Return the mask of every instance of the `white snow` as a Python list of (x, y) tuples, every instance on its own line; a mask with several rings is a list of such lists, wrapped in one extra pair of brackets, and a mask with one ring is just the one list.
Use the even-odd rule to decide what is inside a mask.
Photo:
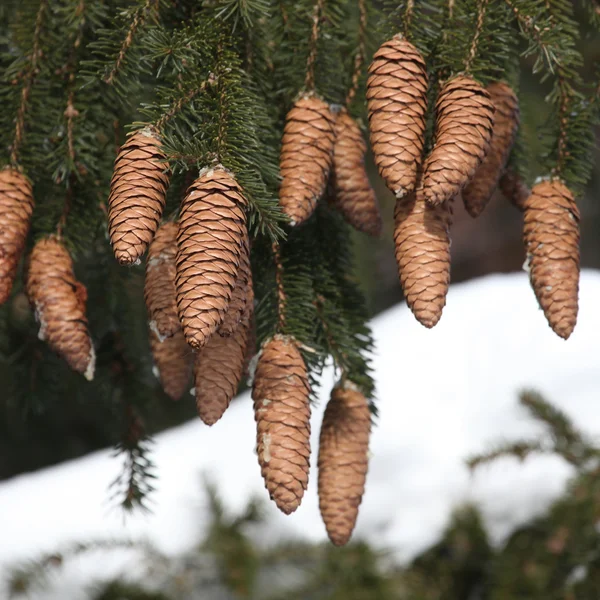
[[(526, 274), (496, 275), (453, 286), (441, 322), (431, 331), (419, 325), (404, 305), (395, 307), (372, 320), (376, 340), (375, 375), (380, 416), (372, 435), (370, 472), (355, 537), (365, 536), (379, 547), (391, 548), (404, 561), (436, 540), (454, 506), (466, 500), (479, 501), (495, 539), (500, 541), (515, 525), (542, 511), (561, 491), (572, 470), (555, 457), (534, 457), (522, 464), (506, 458), (470, 476), (463, 459), (501, 439), (533, 435), (540, 430), (518, 406), (517, 391), (532, 386), (568, 412), (578, 425), (594, 434), (600, 432), (600, 342), (600, 272), (587, 271), (582, 274), (579, 323), (572, 337), (565, 342), (552, 333), (537, 305)], [(221, 421), (210, 429), (198, 419), (158, 435), (153, 455), (159, 477), (150, 515), (138, 513), (126, 518), (120, 510), (111, 510), (107, 487), (122, 467), (109, 450), (35, 473), (19, 476), (0, 485), (0, 566), (37, 555), (73, 541), (114, 538), (146, 538), (166, 554), (190, 550), (199, 540), (205, 519), (202, 474), (214, 482), (232, 512), (241, 509), (253, 493), (267, 500), (255, 452), (255, 429), (250, 398), (247, 393), (233, 403)], [(295, 535), (323, 541), (326, 535), (318, 511), (315, 463), (320, 420), (328, 393), (334, 383), (331, 371), (324, 375), (320, 406), (313, 411), (313, 469), (307, 493), (298, 511), (286, 518), (269, 502), (270, 534), (274, 539)], [(96, 573), (104, 569), (101, 559), (96, 562)]]

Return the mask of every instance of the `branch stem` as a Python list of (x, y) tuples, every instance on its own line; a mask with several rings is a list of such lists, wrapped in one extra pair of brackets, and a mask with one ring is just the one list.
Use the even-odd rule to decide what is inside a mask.
[(286, 322), (285, 316), (287, 300), (284, 288), (284, 271), (281, 256), (280, 246), (279, 242), (276, 241), (272, 243), (272, 249), (275, 265), (276, 286), (278, 302), (278, 317), (277, 330), (279, 333), (283, 333), (285, 328)]
[(478, 45), (485, 21), (485, 16), (488, 0), (479, 0), (476, 27), (469, 52), (469, 53), (465, 62), (465, 72), (469, 72), (477, 55)]
[(348, 91), (347, 96), (344, 105), (349, 106), (352, 102), (357, 92), (358, 88), (359, 80), (366, 54), (366, 44), (367, 14), (365, 0), (358, 0), (359, 16), (358, 45), (357, 51), (355, 56), (353, 72), (350, 89)]
[(311, 35), (309, 52), (307, 60), (305, 84), (306, 91), (314, 91), (315, 85), (315, 66), (317, 54), (319, 31), (319, 25), (324, 7), (324, 0), (317, 0), (313, 9)]

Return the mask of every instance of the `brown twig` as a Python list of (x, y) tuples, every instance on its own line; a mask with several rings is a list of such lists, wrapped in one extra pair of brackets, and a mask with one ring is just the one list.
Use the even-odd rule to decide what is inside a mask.
[(173, 117), (180, 112), (184, 105), (185, 105), (192, 101), (195, 97), (206, 89), (208, 81), (204, 81), (202, 84), (192, 89), (176, 101), (166, 113), (161, 116), (154, 126), (158, 131), (162, 130), (167, 122)]
[(18, 163), (18, 157), (24, 134), (27, 107), (33, 84), (39, 70), (39, 61), (42, 55), (40, 44), (41, 31), (47, 6), (47, 0), (42, 0), (37, 12), (31, 53), (28, 58), (29, 66), (21, 93), (21, 97), (15, 121), (15, 130), (13, 140), (11, 147), (10, 160), (15, 167)]
[(319, 25), (324, 6), (324, 0), (317, 0), (313, 10), (310, 46), (309, 54), (307, 60), (305, 84), (306, 91), (313, 91), (315, 86), (315, 77), (314, 73), (317, 54), (318, 39), (319, 33)]
[(116, 76), (120, 69), (127, 53), (131, 46), (138, 28), (145, 22), (147, 12), (151, 9), (158, 11), (158, 0), (147, 0), (143, 7), (138, 8), (126, 34), (125, 38), (122, 43), (116, 60), (108, 76), (106, 76), (104, 80), (107, 85), (112, 85)]
[(476, 27), (469, 53), (465, 63), (465, 72), (469, 72), (476, 56), (479, 42), (485, 20), (485, 14), (488, 0), (479, 0), (478, 7), (478, 11)]
[(285, 316), (287, 300), (284, 288), (284, 271), (282, 262), (279, 242), (272, 242), (272, 249), (275, 265), (276, 288), (278, 299), (278, 318), (277, 329), (279, 333), (283, 333), (286, 323)]
[(349, 106), (353, 100), (357, 92), (358, 88), (359, 80), (366, 53), (366, 43), (367, 13), (365, 0), (358, 0), (359, 18), (358, 45), (357, 52), (355, 56), (353, 73), (351, 82), (351, 86), (349, 90), (344, 105)]
[[(411, 26), (413, 14), (414, 14), (414, 0), (407, 0), (406, 6), (403, 17), (403, 33), (405, 38), (409, 38), (409, 30)], [(450, 0), (453, 2), (455, 0)]]

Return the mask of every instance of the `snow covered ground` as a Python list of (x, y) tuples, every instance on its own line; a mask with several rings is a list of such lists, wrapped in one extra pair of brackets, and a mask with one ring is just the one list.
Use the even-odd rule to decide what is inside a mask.
[[(469, 499), (480, 503), (495, 538), (500, 541), (516, 524), (541, 511), (561, 490), (571, 470), (557, 458), (535, 457), (522, 464), (505, 459), (470, 476), (463, 459), (501, 438), (516, 438), (539, 430), (517, 405), (517, 390), (533, 386), (568, 412), (587, 432), (600, 434), (600, 272), (586, 271), (581, 279), (579, 324), (567, 343), (552, 333), (536, 303), (525, 274), (494, 275), (452, 287), (442, 321), (431, 332), (418, 324), (403, 304), (389, 310), (372, 321), (377, 347), (374, 364), (380, 417), (372, 437), (372, 456), (367, 487), (355, 535), (366, 537), (379, 547), (392, 548), (401, 559), (407, 559), (436, 540), (454, 506)], [(195, 420), (158, 436), (153, 454), (159, 476), (152, 515), (136, 514), (125, 519), (119, 510), (110, 510), (107, 487), (122, 467), (108, 450), (43, 471), (14, 478), (0, 485), (0, 566), (51, 551), (71, 541), (114, 538), (148, 539), (165, 553), (179, 553), (196, 545), (203, 530), (204, 503), (201, 475), (213, 480), (232, 512), (242, 508), (252, 493), (267, 498), (254, 451), (255, 426), (248, 394), (234, 402), (220, 423), (210, 428)], [(292, 516), (283, 516), (269, 502), (272, 537), (304, 536), (314, 540), (325, 540), (325, 531), (318, 513), (315, 470), (301, 508)], [(321, 416), (333, 380), (330, 372), (324, 376), (320, 406), (313, 413), (313, 443), (316, 450)]]

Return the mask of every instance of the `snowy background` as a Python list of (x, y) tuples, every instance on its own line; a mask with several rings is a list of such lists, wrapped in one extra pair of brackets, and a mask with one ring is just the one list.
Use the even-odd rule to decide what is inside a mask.
[[(510, 439), (537, 432), (537, 427), (517, 404), (517, 391), (531, 386), (567, 412), (579, 426), (592, 435), (600, 432), (600, 271), (582, 273), (579, 322), (574, 334), (566, 343), (552, 333), (536, 303), (525, 274), (495, 275), (452, 286), (442, 320), (431, 332), (418, 324), (403, 304), (387, 311), (372, 321), (376, 347), (374, 361), (379, 417), (372, 436), (370, 470), (355, 536), (367, 538), (376, 547), (392, 549), (399, 560), (407, 560), (437, 540), (454, 506), (467, 501), (479, 502), (495, 541), (500, 542), (514, 527), (541, 511), (559, 494), (572, 470), (557, 457), (534, 457), (521, 464), (507, 458), (470, 475), (463, 460), (500, 439)], [(254, 451), (255, 427), (248, 393), (234, 402), (221, 421), (210, 429), (198, 419), (157, 436), (153, 456), (159, 476), (150, 514), (127, 516), (111, 507), (107, 487), (122, 467), (109, 450), (38, 472), (20, 476), (0, 484), (0, 579), (6, 566), (59, 548), (70, 542), (94, 539), (146, 539), (168, 555), (184, 552), (196, 545), (203, 531), (206, 500), (203, 494), (202, 475), (213, 481), (231, 512), (243, 509), (252, 494), (267, 498)], [(283, 516), (269, 502), (268, 542), (295, 536), (321, 541), (327, 538), (318, 511), (315, 469), (301, 507), (292, 516)], [(97, 555), (85, 565), (73, 565), (62, 577), (87, 581), (90, 575), (108, 576), (131, 571), (135, 561), (130, 552), (113, 553), (109, 556)], [(313, 412), (313, 451), (316, 447), (321, 417), (334, 377), (329, 371), (323, 377), (320, 405)]]

